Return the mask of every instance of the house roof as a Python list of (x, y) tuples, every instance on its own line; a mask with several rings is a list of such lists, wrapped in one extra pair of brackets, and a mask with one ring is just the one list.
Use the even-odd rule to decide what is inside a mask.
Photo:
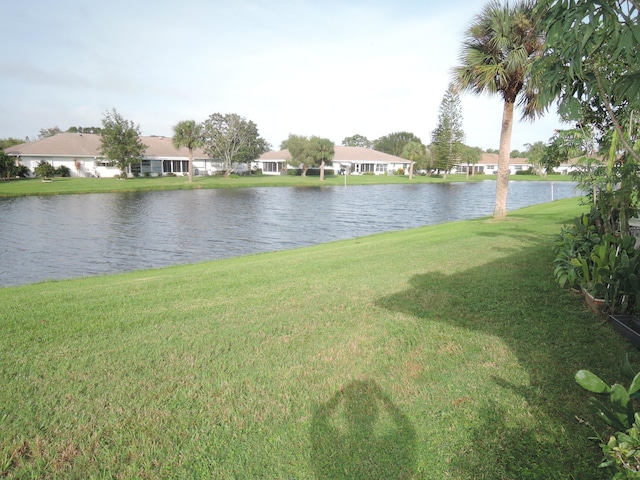
[[(33, 142), (24, 143), (7, 148), (4, 152), (10, 155), (31, 156), (57, 156), (80, 157), (101, 157), (101, 135), (84, 133), (73, 133), (65, 132)], [(171, 137), (155, 136), (141, 136), (140, 139), (144, 145), (148, 145), (145, 151), (145, 157), (176, 158), (188, 158), (188, 150), (185, 146), (177, 150), (173, 145)], [(209, 158), (202, 149), (194, 149), (194, 158)]]
[[(334, 146), (334, 153), (333, 162), (372, 162), (395, 163), (409, 163), (409, 160), (385, 153), (363, 147)], [(263, 161), (288, 161), (292, 159), (291, 155), (287, 149), (284, 150), (267, 152), (260, 156), (258, 160)]]
[[(173, 146), (173, 141), (171, 137), (157, 136), (141, 136), (140, 138), (143, 144), (147, 145), (145, 152), (146, 156), (151, 157), (188, 157), (188, 149), (183, 146), (177, 149)], [(194, 158), (208, 158), (208, 156), (201, 147), (193, 150)]]
[(93, 157), (100, 156), (100, 146), (101, 148), (100, 136), (95, 134), (69, 133), (61, 133), (56, 135), (38, 140), (13, 146), (5, 149), (5, 153), (10, 155), (39, 156), (82, 156)]

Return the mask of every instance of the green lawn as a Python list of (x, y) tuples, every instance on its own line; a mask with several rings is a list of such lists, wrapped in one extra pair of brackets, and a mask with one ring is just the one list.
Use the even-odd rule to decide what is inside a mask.
[[(300, 177), (296, 176), (244, 176), (227, 178), (221, 177), (202, 176), (194, 177), (193, 183), (189, 183), (187, 177), (135, 178), (124, 180), (104, 178), (55, 178), (50, 182), (43, 182), (39, 179), (26, 179), (6, 181), (0, 181), (0, 198), (31, 195), (44, 195), (115, 192), (215, 188), (267, 187), (278, 186), (328, 186), (345, 185), (345, 176), (328, 176), (322, 183), (317, 176)], [(468, 180), (465, 175), (450, 175), (445, 179), (435, 176), (414, 176), (412, 180), (405, 176), (377, 175), (353, 175), (346, 178), (347, 185), (430, 183), (495, 180), (495, 175), (482, 175), (470, 176)], [(570, 181), (571, 177), (567, 175), (550, 175), (545, 178), (532, 175), (511, 176), (513, 180), (544, 181)]]
[(589, 395), (574, 383), (573, 374), (585, 367), (611, 382), (620, 381), (619, 365), (628, 351), (634, 364), (640, 363), (637, 351), (586, 309), (580, 296), (558, 287), (552, 278), (551, 237), (581, 209), (574, 198), (514, 211), (505, 222), (479, 219), (353, 239), (309, 248), (126, 274), (0, 289), (0, 476), (11, 478), (214, 478), (592, 479), (607, 478), (607, 472), (597, 469), (601, 449), (587, 438), (594, 432), (576, 419), (576, 415), (601, 429), (586, 405)]

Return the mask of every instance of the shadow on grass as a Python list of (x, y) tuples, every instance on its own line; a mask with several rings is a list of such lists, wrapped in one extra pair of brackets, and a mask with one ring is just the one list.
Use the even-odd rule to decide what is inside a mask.
[[(589, 415), (586, 393), (576, 385), (573, 378), (576, 371), (585, 368), (598, 373), (611, 382), (621, 380), (619, 368), (624, 353), (635, 351), (611, 329), (588, 312), (579, 297), (558, 287), (552, 276), (552, 254), (549, 241), (538, 239), (527, 247), (500, 259), (456, 274), (434, 273), (412, 276), (409, 289), (378, 299), (376, 305), (417, 318), (415, 335), (426, 339), (434, 322), (447, 323), (455, 327), (500, 338), (526, 373), (520, 378), (483, 377), (481, 386), (485, 397), (475, 398), (474, 419), (464, 437), (468, 446), (464, 453), (453, 457), (449, 468), (453, 478), (519, 479), (538, 478), (588, 479), (607, 478), (607, 472), (597, 468), (601, 455), (599, 447), (588, 439), (593, 432), (576, 421), (575, 416)], [(508, 404), (515, 399), (520, 406)], [(587, 417), (600, 427), (597, 420)], [(507, 399), (496, 403), (495, 398)]]
[(317, 409), (311, 424), (312, 466), (318, 479), (384, 479), (388, 480), (413, 478), (415, 467), (415, 431), (408, 418), (394, 405), (390, 399), (373, 380), (355, 380), (337, 391), (333, 397)]

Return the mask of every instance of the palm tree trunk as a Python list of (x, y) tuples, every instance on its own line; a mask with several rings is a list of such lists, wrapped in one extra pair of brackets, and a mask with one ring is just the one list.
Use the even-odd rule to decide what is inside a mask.
[(189, 171), (189, 183), (192, 183), (193, 181), (193, 149), (191, 148), (188, 149), (189, 153), (189, 163), (188, 167)]
[(325, 177), (325, 161), (324, 158), (321, 162), (320, 180), (320, 181), (324, 181)]
[(513, 121), (514, 105), (514, 101), (505, 100), (501, 133), (500, 140), (500, 146), (498, 160), (498, 172), (496, 182), (496, 195), (493, 219), (504, 219), (507, 214), (506, 206), (507, 202), (509, 174), (510, 149)]

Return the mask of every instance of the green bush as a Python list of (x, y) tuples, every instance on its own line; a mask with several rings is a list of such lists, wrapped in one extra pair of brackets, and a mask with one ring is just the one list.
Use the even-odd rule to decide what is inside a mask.
[(29, 177), (31, 172), (29, 168), (23, 165), (20, 165), (16, 167), (15, 177), (25, 178)]
[(46, 178), (50, 178), (55, 175), (56, 169), (49, 163), (45, 161), (40, 161), (36, 167), (34, 168), (34, 172), (37, 177)]
[(534, 175), (534, 171), (532, 169), (528, 169), (526, 170), (520, 170), (515, 172), (515, 175)]
[(574, 288), (579, 287), (589, 279), (585, 277), (584, 271), (581, 265), (576, 265), (574, 259), (583, 258), (589, 258), (595, 245), (600, 244), (601, 240), (600, 236), (597, 234), (596, 229), (589, 216), (583, 215), (574, 219), (572, 224), (564, 226), (561, 231), (557, 236), (553, 246), (556, 257), (554, 261), (554, 275), (560, 286), (565, 287)]
[(71, 177), (71, 170), (66, 166), (62, 165), (55, 169), (54, 175), (62, 177)]
[(639, 309), (638, 300), (640, 288), (640, 251), (635, 249), (636, 238), (626, 233), (616, 237), (609, 235), (605, 236), (603, 244), (595, 247), (591, 257), (597, 256), (602, 259), (602, 266), (598, 272), (602, 279), (601, 292), (608, 310), (615, 313), (637, 313)]

